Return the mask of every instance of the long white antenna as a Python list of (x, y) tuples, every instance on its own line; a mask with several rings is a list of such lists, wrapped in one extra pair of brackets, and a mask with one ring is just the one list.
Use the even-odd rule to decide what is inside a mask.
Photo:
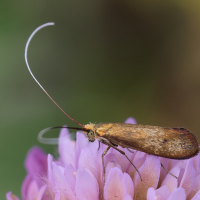
[(36, 33), (43, 28), (47, 26), (55, 25), (55, 23), (53, 22), (48, 22), (50, 23), (46, 23), (40, 26), (33, 31), (28, 40), (25, 47), (25, 61), (28, 69), (31, 75), (36, 82), (40, 87), (53, 102), (61, 111), (73, 121), (79, 125), (83, 127), (85, 126), (83, 125), (77, 121), (75, 120), (66, 113), (53, 99), (42, 86), (35, 77), (32, 72), (29, 66), (27, 56), (28, 48), (31, 40)]
[(41, 29), (47, 26), (55, 25), (55, 23), (53, 22), (48, 22), (50, 23), (46, 23), (40, 26), (33, 31), (28, 40), (25, 47), (25, 61), (28, 69), (31, 75), (36, 82), (45, 93), (49, 96), (47, 92), (46, 91), (38, 81), (33, 74), (29, 66), (28, 60), (27, 57), (28, 48), (31, 40), (36, 33)]

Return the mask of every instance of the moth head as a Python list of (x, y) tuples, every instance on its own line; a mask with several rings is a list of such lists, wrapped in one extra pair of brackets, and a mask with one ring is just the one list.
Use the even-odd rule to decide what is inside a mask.
[(84, 131), (89, 142), (94, 142), (95, 140), (95, 125), (91, 123), (86, 125), (85, 126), (86, 131)]
[(95, 140), (95, 133), (91, 130), (90, 129), (87, 133), (87, 137), (89, 142), (94, 142)]

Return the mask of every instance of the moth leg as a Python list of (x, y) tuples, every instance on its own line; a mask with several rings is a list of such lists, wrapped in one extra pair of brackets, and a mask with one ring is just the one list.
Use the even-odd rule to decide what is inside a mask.
[(99, 144), (97, 151), (99, 151), (100, 147), (100, 140), (99, 142), (98, 140)]
[(125, 153), (126, 152), (122, 151), (116, 147), (111, 144), (112, 146), (112, 148), (116, 149), (118, 151), (128, 159), (131, 164), (135, 169), (138, 173), (140, 177), (140, 178), (142, 182), (142, 178), (140, 173), (136, 167), (131, 161)]
[(101, 193), (101, 198), (102, 200), (104, 191), (105, 181), (105, 170), (104, 157), (110, 148), (110, 146), (108, 146), (105, 150), (102, 155), (102, 159), (103, 171), (103, 177), (104, 181), (102, 195)]
[(128, 148), (126, 148), (129, 152), (134, 153), (136, 152), (133, 151)]
[(142, 182), (142, 178), (140, 173), (136, 167), (131, 161), (125, 153), (125, 152), (119, 149), (115, 146), (109, 141), (106, 139), (102, 137), (99, 137), (99, 141), (100, 141), (105, 144), (108, 145), (108, 146), (113, 148), (117, 150), (118, 151), (128, 159), (131, 164), (135, 169), (138, 173), (140, 177), (140, 178)]
[(166, 169), (162, 163), (161, 164), (161, 165), (166, 171), (168, 173), (177, 179), (177, 177), (171, 173)]

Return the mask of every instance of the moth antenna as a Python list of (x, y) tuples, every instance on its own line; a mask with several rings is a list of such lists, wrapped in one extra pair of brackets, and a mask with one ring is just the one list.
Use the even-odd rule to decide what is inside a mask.
[(51, 127), (44, 129), (39, 132), (38, 136), (38, 140), (40, 143), (49, 144), (53, 145), (58, 144), (58, 138), (44, 138), (43, 135), (47, 132), (53, 128)]
[(64, 127), (60, 126), (58, 127), (51, 127), (41, 130), (38, 135), (38, 141), (41, 143), (53, 145), (58, 144), (58, 138), (44, 138), (43, 135), (47, 132), (53, 129), (57, 129), (57, 128), (61, 129), (64, 128), (77, 130), (86, 131), (88, 130), (84, 128), (81, 128), (70, 127), (62, 126)]
[(32, 72), (29, 66), (27, 56), (28, 48), (31, 40), (36, 33), (43, 28), (47, 26), (51, 26), (56, 24), (53, 22), (48, 22), (50, 23), (46, 23), (40, 26), (34, 30), (28, 39), (25, 47), (25, 59), (26, 65), (31, 75), (36, 82), (40, 87), (53, 102), (64, 114), (74, 122), (79, 125), (79, 126), (84, 127), (84, 125), (75, 120), (66, 113), (53, 99), (42, 86), (39, 82), (35, 77)]

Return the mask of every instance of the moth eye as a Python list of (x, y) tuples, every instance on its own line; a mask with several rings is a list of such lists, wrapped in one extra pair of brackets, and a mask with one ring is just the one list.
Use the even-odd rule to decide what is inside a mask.
[(89, 131), (88, 136), (90, 137), (94, 136), (94, 132), (93, 131)]

